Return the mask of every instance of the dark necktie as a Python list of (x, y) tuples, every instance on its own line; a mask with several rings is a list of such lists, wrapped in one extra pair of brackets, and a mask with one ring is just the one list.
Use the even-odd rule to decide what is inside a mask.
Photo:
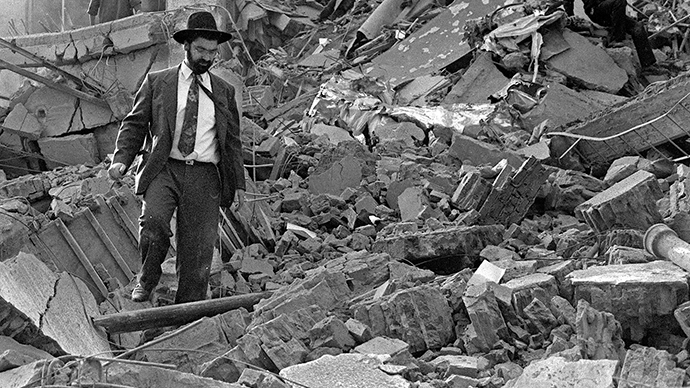
[(178, 148), (182, 155), (185, 157), (194, 151), (198, 114), (199, 92), (199, 75), (193, 74), (191, 83), (188, 94), (187, 99), (183, 123), (179, 141)]

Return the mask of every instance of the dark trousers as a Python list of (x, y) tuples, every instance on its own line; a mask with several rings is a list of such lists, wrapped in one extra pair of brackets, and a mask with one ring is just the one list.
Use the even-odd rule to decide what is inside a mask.
[(642, 67), (647, 67), (656, 63), (656, 59), (653, 53), (649, 40), (647, 31), (644, 23), (636, 21), (626, 15), (626, 0), (606, 0), (602, 1), (585, 1), (585, 12), (592, 21), (602, 26), (610, 28), (609, 36), (611, 42), (621, 41), (625, 39), (625, 34), (628, 33), (631, 35)]
[(216, 165), (209, 163), (197, 163), (189, 166), (183, 162), (170, 159), (166, 165), (148, 187), (144, 195), (144, 203), (140, 220), (140, 237), (139, 248), (143, 264), (139, 277), (140, 284), (147, 290), (153, 290), (160, 280), (161, 266), (169, 249), (171, 236), (170, 223), (173, 213), (177, 208), (176, 227), (176, 244), (177, 251), (176, 270), (178, 285), (175, 303), (179, 303), (202, 300), (206, 298), (214, 246), (216, 242), (219, 215), (220, 185), (219, 174)]

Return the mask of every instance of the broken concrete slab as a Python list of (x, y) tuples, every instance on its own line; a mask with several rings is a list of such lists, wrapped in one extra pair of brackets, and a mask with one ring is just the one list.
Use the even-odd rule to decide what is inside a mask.
[(67, 354), (79, 355), (110, 354), (110, 347), (105, 337), (105, 333), (93, 327), (90, 317), (100, 315), (94, 298), (82, 281), (66, 273), (54, 274), (33, 255), (21, 253), (14, 258), (0, 263), (0, 301), (4, 306), (5, 313), (0, 325), (0, 334), (11, 336), (20, 343), (30, 345), (56, 356)]
[(462, 77), (445, 97), (443, 103), (449, 104), (460, 103), (487, 103), (490, 96), (504, 88), (510, 80), (496, 67), (492, 59), (492, 53), (484, 51), (480, 51), (472, 63), (463, 74)]
[(458, 60), (471, 52), (472, 48), (465, 40), (463, 26), (466, 20), (487, 14), (503, 4), (502, 2), (493, 0), (479, 3), (470, 3), (462, 2), (453, 4), (406, 39), (396, 44), (386, 52), (378, 56), (363, 68), (363, 74), (373, 77), (382, 77), (386, 79), (394, 86), (400, 85), (407, 80), (413, 79), (425, 74), (432, 74)]
[(647, 171), (639, 171), (617, 183), (585, 202), (576, 207), (575, 212), (579, 219), (583, 220), (596, 232), (601, 233), (615, 227), (625, 227), (633, 229), (646, 230), (654, 224), (662, 222), (662, 218), (655, 202), (663, 196), (661, 189), (655, 176)]
[(486, 281), (476, 281), (476, 273), (466, 289), (462, 299), (468, 315), (471, 322), (472, 330), (466, 331), (465, 336), (465, 346), (469, 354), (483, 353), (488, 352), (502, 339), (509, 339), (509, 332), (500, 309), (491, 284)]
[(116, 384), (124, 386), (140, 387), (149, 386), (163, 386), (171, 388), (201, 387), (216, 388), (240, 388), (244, 387), (243, 385), (224, 382), (213, 379), (179, 371), (172, 369), (141, 365), (114, 363), (108, 367), (106, 382), (112, 384)]
[(616, 388), (616, 382), (618, 361), (608, 360), (582, 360), (575, 362), (571, 362), (562, 357), (550, 357), (550, 358), (532, 363), (525, 368), (523, 373), (516, 379), (509, 381), (504, 388), (536, 387), (543, 388), (578, 388), (590, 383), (592, 387), (605, 388)]
[(401, 218), (402, 221), (410, 221), (418, 219), (424, 210), (429, 206), (427, 197), (426, 197), (424, 189), (420, 187), (409, 187), (402, 192), (398, 197), (398, 207), (400, 208)]
[(379, 369), (381, 361), (361, 354), (351, 353), (335, 356), (325, 355), (317, 360), (289, 367), (280, 371), (280, 376), (302, 385), (317, 387), (326, 387), (359, 388), (368, 387), (391, 388), (409, 388), (412, 384), (400, 376), (391, 376)]
[(360, 354), (373, 356), (384, 355), (389, 355), (391, 358), (409, 351), (409, 344), (399, 339), (377, 336), (355, 347), (353, 351)]
[(625, 356), (625, 344), (622, 337), (622, 332), (621, 325), (611, 313), (595, 310), (585, 299), (580, 299), (577, 304), (576, 329), (577, 341), (584, 358), (593, 360), (606, 359), (620, 361), (624, 360)]
[[(617, 65), (605, 50), (590, 43), (588, 39), (565, 28), (562, 32), (564, 38), (571, 48), (550, 58), (546, 62), (553, 69), (582, 84), (585, 88), (603, 91), (615, 94), (620, 91), (628, 80), (627, 73)], [(582, 58), (588, 58), (584, 62)]]
[(409, 344), (412, 353), (445, 346), (453, 336), (453, 322), (450, 309), (446, 300), (439, 288), (426, 285), (401, 290), (379, 298), (375, 297), (350, 306), (354, 318), (370, 327), (372, 335), (398, 338)]
[(594, 309), (612, 313), (632, 340), (639, 341), (648, 330), (658, 327), (668, 327), (676, 324), (673, 314), (677, 306), (688, 300), (688, 281), (690, 275), (669, 261), (656, 261), (649, 263), (620, 265), (598, 266), (572, 272), (568, 276), (574, 288), (574, 299), (589, 301)]
[(426, 133), (414, 123), (405, 121), (406, 122), (394, 123), (385, 123), (374, 128), (373, 133), (377, 138), (380, 143), (385, 143), (391, 141), (399, 141), (407, 147), (412, 147), (423, 142), (426, 137)]

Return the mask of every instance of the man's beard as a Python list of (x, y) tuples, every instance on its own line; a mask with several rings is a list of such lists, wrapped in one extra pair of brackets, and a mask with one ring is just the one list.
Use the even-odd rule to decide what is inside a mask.
[(213, 64), (213, 61), (209, 61), (202, 59), (204, 58), (199, 58), (195, 60), (189, 51), (187, 53), (187, 61), (191, 70), (196, 74), (202, 74), (208, 71)]

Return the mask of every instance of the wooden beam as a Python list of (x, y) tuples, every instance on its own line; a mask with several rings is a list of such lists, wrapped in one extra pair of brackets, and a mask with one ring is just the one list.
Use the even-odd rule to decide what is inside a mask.
[(106, 101), (83, 92), (74, 89), (63, 84), (60, 84), (27, 70), (23, 69), (16, 65), (0, 59), (0, 68), (4, 68), (25, 77), (41, 83), (51, 88), (73, 96), (91, 103), (100, 106), (110, 109)]
[(267, 292), (237, 295), (221, 298), (192, 302), (171, 305), (105, 315), (92, 318), (93, 324), (103, 328), (109, 333), (130, 332), (161, 327), (181, 325), (198, 320), (203, 317), (213, 316), (243, 307), (249, 309), (263, 299), (269, 298), (274, 292), (266, 291)]

